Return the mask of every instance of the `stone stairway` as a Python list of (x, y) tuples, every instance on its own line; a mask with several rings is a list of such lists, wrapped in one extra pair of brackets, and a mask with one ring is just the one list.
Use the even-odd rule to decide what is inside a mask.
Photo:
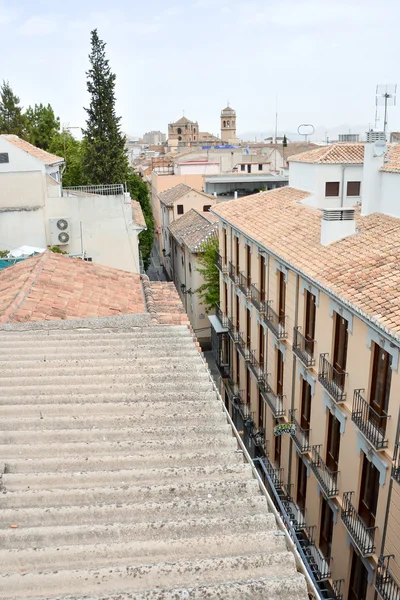
[(288, 552), (282, 535), (240, 451), (187, 326), (153, 326), (124, 329), (86, 329), (42, 330), (39, 324), (30, 331), (0, 331), (0, 558), (0, 599), (109, 599), (114, 600), (237, 599), (307, 599), (305, 580), (296, 570), (294, 556)]

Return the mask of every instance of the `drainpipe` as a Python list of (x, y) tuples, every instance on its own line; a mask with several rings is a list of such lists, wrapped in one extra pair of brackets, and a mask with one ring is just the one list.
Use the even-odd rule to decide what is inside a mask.
[[(293, 412), (295, 403), (295, 389), (296, 371), (297, 361), (293, 353), (292, 370), (292, 379), (291, 402), (291, 409)], [(289, 491), (290, 489), (292, 466), (293, 444), (293, 440), (290, 435), (289, 448), (289, 453), (288, 476), (287, 484)], [(298, 309), (299, 287), (299, 276), (297, 273), (296, 278), (296, 285), (295, 308), (295, 317), (294, 326), (297, 327), (298, 323)]]

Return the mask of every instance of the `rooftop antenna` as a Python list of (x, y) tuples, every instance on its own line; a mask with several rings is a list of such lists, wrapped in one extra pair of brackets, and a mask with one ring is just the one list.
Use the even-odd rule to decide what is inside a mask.
[(314, 133), (315, 129), (313, 125), (311, 124), (300, 124), (297, 130), (298, 134), (304, 136), (304, 139), (305, 143), (308, 143), (308, 137)]
[(382, 84), (376, 86), (376, 105), (375, 126), (376, 129), (377, 117), (377, 106), (384, 106), (384, 125), (383, 130), (386, 134), (387, 124), (387, 112), (388, 106), (396, 106), (396, 100), (397, 84)]

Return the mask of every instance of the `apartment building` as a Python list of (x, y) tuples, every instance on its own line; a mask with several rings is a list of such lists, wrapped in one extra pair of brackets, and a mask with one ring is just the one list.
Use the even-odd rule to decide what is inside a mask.
[(219, 218), (220, 252), (216, 260), (220, 270), (221, 293), (216, 325), (212, 331), (213, 350), (222, 378), (226, 406), (280, 510), (291, 523), (297, 545), (302, 549), (321, 598), (363, 600), (400, 598), (400, 486), (399, 431), (400, 270), (399, 266), (400, 212), (397, 200), (400, 183), (400, 145), (382, 149), (378, 144), (339, 144), (303, 153), (290, 162), (290, 181), (287, 187), (218, 205), (211, 210)]

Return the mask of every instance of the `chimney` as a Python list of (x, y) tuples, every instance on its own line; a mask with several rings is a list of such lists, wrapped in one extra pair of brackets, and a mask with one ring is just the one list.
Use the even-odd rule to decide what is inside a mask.
[(354, 207), (347, 208), (342, 207), (338, 208), (325, 208), (322, 210), (321, 231), (321, 245), (326, 246), (330, 244), (355, 234), (356, 230), (355, 211)]
[(380, 212), (381, 178), (380, 168), (383, 166), (387, 149), (385, 141), (379, 141), (375, 143), (365, 143), (364, 148), (363, 179), (362, 184), (362, 200), (361, 215), (366, 216), (376, 212)]

